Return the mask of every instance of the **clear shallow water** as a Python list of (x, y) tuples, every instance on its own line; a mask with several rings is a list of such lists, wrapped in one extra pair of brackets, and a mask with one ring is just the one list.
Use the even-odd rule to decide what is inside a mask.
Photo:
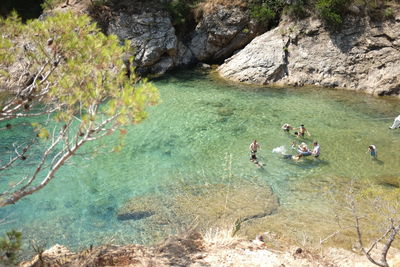
[[(326, 198), (321, 192), (323, 188), (334, 187), (352, 179), (377, 179), (388, 176), (400, 176), (399, 159), (400, 131), (389, 131), (388, 127), (400, 110), (400, 101), (378, 98), (351, 92), (322, 89), (299, 88), (291, 89), (248, 86), (232, 84), (219, 80), (212, 75), (194, 71), (188, 71), (176, 75), (172, 74), (155, 82), (161, 93), (162, 103), (151, 110), (149, 119), (129, 131), (123, 151), (119, 153), (109, 153), (111, 144), (117, 141), (111, 137), (89, 146), (98, 150), (95, 158), (90, 154), (74, 159), (58, 173), (57, 178), (44, 189), (10, 207), (0, 209), (0, 217), (12, 222), (0, 226), (2, 232), (14, 228), (23, 231), (26, 240), (33, 239), (47, 247), (57, 243), (69, 246), (74, 249), (87, 247), (91, 244), (114, 243), (122, 244), (132, 242), (149, 244), (180, 228), (179, 222), (185, 223), (185, 218), (175, 218), (174, 225), (167, 230), (145, 219), (120, 221), (116, 215), (119, 209), (129, 199), (155, 196), (170, 197), (171, 189), (183, 184), (191, 186), (227, 182), (223, 179), (229, 171), (238, 179), (253, 180), (270, 187), (279, 199), (280, 207), (272, 217), (274, 222), (266, 220), (253, 229), (265, 231), (266, 225), (279, 230), (284, 225), (293, 228), (317, 222), (316, 226), (325, 229), (328, 223), (319, 217), (328, 212)], [(281, 124), (288, 122), (297, 127), (303, 123), (313, 136), (304, 139), (307, 144), (317, 139), (321, 145), (321, 160), (306, 159), (299, 162), (285, 160), (279, 155), (272, 153), (273, 148), (284, 145), (288, 150), (292, 141), (296, 139), (280, 130)], [(256, 138), (262, 146), (257, 156), (266, 166), (261, 170), (249, 161), (248, 145)], [(28, 134), (17, 127), (13, 132), (0, 132), (2, 141), (9, 142)], [(376, 144), (380, 161), (373, 161), (366, 152), (369, 144)], [(185, 193), (180, 189), (175, 189), (174, 194)], [(244, 229), (250, 236), (254, 232)], [(318, 234), (320, 229), (313, 228)], [(226, 165), (231, 166), (227, 172)]]

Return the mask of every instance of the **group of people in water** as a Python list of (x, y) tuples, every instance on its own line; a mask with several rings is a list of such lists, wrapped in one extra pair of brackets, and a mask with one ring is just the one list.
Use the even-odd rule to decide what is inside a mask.
[[(299, 160), (303, 157), (313, 156), (318, 159), (320, 155), (320, 146), (317, 140), (312, 143), (313, 147), (310, 150), (305, 142), (302, 142), (298, 145), (295, 140), (290, 147), (298, 152), (294, 155), (288, 154), (283, 154), (282, 152), (284, 158), (287, 159)], [(285, 132), (290, 133), (290, 131), (295, 130), (294, 134), (296, 138), (304, 138), (307, 133), (308, 136), (312, 136), (302, 123), (299, 128), (293, 128), (290, 124), (286, 123), (280, 128)], [(260, 148), (260, 144), (255, 140), (249, 145), (250, 155), (250, 160), (255, 164), (260, 167), (263, 165), (258, 161), (256, 153)], [(369, 145), (367, 153), (369, 153), (373, 159), (377, 159), (377, 149), (375, 145)], [(394, 129), (400, 127), (400, 115), (395, 119), (395, 123), (389, 128)]]
[[(292, 142), (291, 148), (297, 150), (298, 153), (295, 155), (285, 154), (282, 156), (286, 159), (298, 160), (303, 157), (311, 156), (312, 155), (317, 159), (320, 155), (320, 146), (318, 142), (314, 140), (313, 144), (313, 148), (310, 150), (305, 142), (301, 142), (298, 146), (296, 142)], [(299, 128), (293, 128), (290, 124), (286, 123), (281, 127), (284, 132), (291, 133), (289, 132), (293, 130), (298, 130), (293, 134), (298, 138), (303, 138), (305, 135), (312, 136), (302, 123)], [(250, 160), (258, 166), (262, 166), (262, 164), (258, 161), (256, 153), (260, 148), (260, 144), (255, 140), (249, 145), (250, 155)]]

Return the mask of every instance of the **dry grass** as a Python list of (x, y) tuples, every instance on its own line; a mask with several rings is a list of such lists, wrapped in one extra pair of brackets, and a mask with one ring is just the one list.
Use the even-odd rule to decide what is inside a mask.
[(224, 229), (218, 228), (214, 229), (210, 229), (205, 233), (203, 237), (204, 241), (203, 241), (205, 246), (209, 248), (228, 248), (234, 246), (239, 242), (243, 240), (244, 239), (237, 236), (232, 236), (233, 234), (233, 226), (228, 228), (228, 227)]

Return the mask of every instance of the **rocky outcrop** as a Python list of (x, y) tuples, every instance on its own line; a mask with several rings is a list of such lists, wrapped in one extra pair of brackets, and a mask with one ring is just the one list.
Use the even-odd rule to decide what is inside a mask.
[[(289, 41), (289, 37), (281, 36), (278, 28), (275, 29), (256, 38), (253, 41), (237, 54), (226, 60), (224, 64), (218, 69), (222, 76), (226, 77), (233, 80), (247, 83), (258, 84), (266, 84), (278, 81), (287, 75), (287, 59), (285, 49)], [(275, 38), (276, 36), (280, 36), (280, 38)]]
[(183, 40), (179, 39), (171, 22), (170, 14), (161, 7), (157, 9), (150, 9), (145, 5), (142, 7), (133, 9), (128, 6), (124, 7), (119, 6), (108, 15), (107, 25), (105, 26), (107, 34), (115, 34), (122, 40), (130, 40), (132, 47), (135, 51), (135, 62), (138, 74), (162, 74), (173, 68), (185, 66), (198, 62), (211, 62), (220, 61), (231, 55), (238, 49), (242, 48), (252, 40), (259, 31), (259, 27), (255, 21), (251, 20), (249, 15), (243, 7), (230, 4), (226, 6), (222, 5), (217, 5), (212, 8), (208, 7), (207, 11), (203, 12), (195, 29), (184, 36)]
[(259, 30), (259, 26), (253, 19), (252, 21), (246, 11), (241, 6), (231, 6), (217, 5), (210, 11), (204, 13), (192, 36), (189, 47), (198, 61), (216, 61), (225, 59), (238, 49), (242, 48), (247, 44), (255, 37)]
[(301, 86), (306, 85), (313, 85), (329, 87), (338, 87), (362, 91), (377, 95), (399, 95), (400, 91), (400, 30), (400, 14), (395, 19), (382, 22), (373, 22), (366, 18), (348, 17), (340, 32), (328, 32), (319, 19), (311, 18), (298, 22), (283, 20), (277, 28), (256, 38), (241, 51), (225, 61), (218, 70), (221, 76), (235, 81), (256, 84), (269, 84)]
[(107, 30), (108, 34), (116, 34), (122, 40), (131, 40), (131, 45), (135, 51), (135, 62), (138, 67), (137, 71), (140, 73), (152, 72), (150, 73), (163, 73), (167, 70), (172, 68), (177, 65), (181, 65), (188, 64), (193, 61), (193, 57), (189, 50), (183, 44), (179, 42), (175, 34), (175, 30), (170, 20), (168, 13), (164, 11), (146, 12), (138, 14), (133, 13), (131, 14), (121, 11), (114, 15), (110, 21)]
[[(136, 245), (117, 246), (113, 245), (90, 248), (77, 253), (71, 253), (65, 248), (57, 245), (44, 252), (41, 257), (37, 256), (31, 261), (21, 263), (19, 267), (36, 267), (49, 266), (53, 267), (70, 266), (128, 266), (132, 267), (155, 266), (159, 267), (176, 266), (186, 266), (190, 267), (211, 266), (225, 267), (232, 266), (286, 266), (299, 267), (308, 266), (325, 267), (329, 266), (356, 267), (371, 267), (375, 266), (363, 255), (342, 249), (324, 247), (323, 253), (289, 245), (281, 241), (272, 233), (265, 233), (254, 240), (250, 241), (231, 236), (230, 231), (218, 230), (213, 235), (203, 236), (193, 230), (179, 236), (173, 236), (156, 246), (152, 247), (147, 247)], [(393, 247), (389, 252), (388, 257), (390, 266), (397, 266), (400, 262), (399, 250)]]

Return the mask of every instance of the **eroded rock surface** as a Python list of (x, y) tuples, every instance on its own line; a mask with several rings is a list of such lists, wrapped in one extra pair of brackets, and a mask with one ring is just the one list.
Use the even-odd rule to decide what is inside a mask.
[(237, 81), (258, 84), (275, 84), (282, 85), (286, 84), (295, 86), (308, 85), (315, 85), (329, 87), (338, 87), (362, 91), (377, 95), (399, 95), (400, 91), (400, 25), (400, 15), (397, 15), (396, 19), (379, 22), (373, 22), (366, 18), (349, 17), (340, 32), (328, 32), (320, 21), (314, 18), (309, 18), (300, 22), (282, 21), (277, 28), (254, 39), (249, 45), (226, 61), (218, 70), (222, 77)]
[[(175, 66), (175, 63), (188, 63), (192, 61), (192, 56), (184, 46), (185, 45), (179, 43), (167, 12), (163, 11), (144, 12), (139, 14), (131, 14), (121, 11), (112, 18), (108, 24), (108, 34), (116, 34), (122, 40), (131, 40), (131, 45), (135, 51), (135, 62), (139, 68), (138, 72), (149, 72), (161, 74)], [(178, 53), (178, 47), (183, 51)]]
[(250, 19), (250, 17), (246, 11), (241, 6), (217, 5), (209, 12), (205, 12), (197, 25), (190, 43), (189, 47), (198, 61), (210, 61), (222, 60), (229, 56), (235, 51), (243, 47), (251, 41), (256, 35), (260, 29), (256, 22)]
[(143, 3), (136, 8), (132, 8), (130, 3), (113, 8), (105, 27), (108, 34), (115, 34), (122, 40), (130, 40), (135, 51), (135, 63), (140, 74), (162, 74), (173, 68), (186, 66), (200, 61), (211, 62), (224, 59), (250, 42), (261, 29), (256, 21), (251, 20), (247, 10), (242, 6), (236, 6), (232, 4), (209, 7), (200, 16), (196, 27), (179, 38), (171, 21), (170, 15), (161, 4), (156, 10)]

